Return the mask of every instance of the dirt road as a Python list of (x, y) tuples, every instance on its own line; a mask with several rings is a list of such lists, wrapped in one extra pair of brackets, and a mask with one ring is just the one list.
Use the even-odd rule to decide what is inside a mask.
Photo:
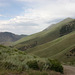
[(63, 75), (75, 75), (75, 67), (69, 66), (64, 66), (64, 72), (65, 74)]

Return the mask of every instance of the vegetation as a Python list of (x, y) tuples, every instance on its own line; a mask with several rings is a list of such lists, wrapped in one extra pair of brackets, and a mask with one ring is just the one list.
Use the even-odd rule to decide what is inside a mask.
[(61, 64), (59, 64), (61, 63), (56, 60), (50, 60), (48, 61), (52, 64), (50, 68), (51, 70), (55, 70), (55, 71), (63, 73), (63, 68)]
[[(73, 32), (69, 34), (59, 38), (50, 42), (40, 45), (37, 46), (33, 48), (26, 50), (26, 52), (30, 54), (34, 54), (41, 57), (48, 57), (52, 59), (57, 59), (64, 62), (68, 62), (74, 60), (75, 58), (75, 54), (73, 48), (75, 48), (75, 32)], [(68, 54), (69, 56), (67, 56)], [(71, 51), (71, 52), (70, 53), (70, 51)], [(73, 52), (73, 53), (72, 54), (72, 52)], [(70, 54), (71, 54), (72, 55), (70, 55)]]
[(67, 34), (75, 30), (75, 21), (71, 21), (73, 22), (70, 22), (62, 27), (60, 30), (60, 36), (66, 35)]
[(53, 71), (40, 71), (32, 70), (20, 72), (16, 71), (6, 70), (0, 70), (0, 75), (61, 75), (63, 74)]
[[(58, 72), (63, 73), (63, 69), (62, 71), (63, 68), (61, 68), (61, 64), (59, 63), (58, 65), (58, 61), (54, 60), (50, 60), (50, 62), (47, 58), (45, 59), (46, 58), (41, 58), (36, 56), (27, 54), (24, 52), (18, 50), (14, 48), (7, 47), (0, 45), (0, 69), (3, 70), (8, 70), (21, 72), (29, 70), (34, 70), (41, 71), (45, 70), (45, 71), (49, 70), (53, 70)], [(55, 67), (52, 69), (53, 64), (54, 65), (56, 65), (56, 66), (59, 70), (54, 69)], [(57, 63), (52, 63), (55, 62)]]
[[(66, 19), (48, 28), (43, 31), (26, 37), (12, 44), (12, 46), (8, 47), (1, 45), (0, 46), (0, 70), (4, 71), (5, 72), (4, 75), (6, 72), (6, 70), (9, 71), (13, 72), (14, 74), (12, 75), (16, 75), (15, 73), (19, 73), (19, 75), (25, 75), (23, 74), (32, 75), (52, 75), (50, 74), (55, 75), (60, 75), (62, 74), (58, 74), (54, 72), (54, 71), (58, 72), (63, 73), (63, 68), (60, 62), (58, 62), (61, 61), (63, 63), (71, 65), (75, 65), (75, 20), (68, 18), (70, 19)], [(43, 58), (40, 57), (45, 57)], [(58, 61), (56, 60), (60, 60)], [(52, 72), (53, 70), (53, 74)], [(8, 75), (8, 73), (6, 74)], [(22, 50), (24, 51), (21, 51)], [(35, 56), (36, 55), (38, 56)]]

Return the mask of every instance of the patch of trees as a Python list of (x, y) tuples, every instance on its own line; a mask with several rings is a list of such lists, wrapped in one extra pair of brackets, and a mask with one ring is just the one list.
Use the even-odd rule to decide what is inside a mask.
[(21, 50), (27, 50), (27, 49), (35, 47), (37, 45), (37, 41), (34, 41), (33, 43), (26, 45), (18, 49)]
[(74, 29), (75, 31), (75, 21), (73, 21), (63, 26), (60, 30), (60, 36), (66, 35), (67, 34), (73, 31)]

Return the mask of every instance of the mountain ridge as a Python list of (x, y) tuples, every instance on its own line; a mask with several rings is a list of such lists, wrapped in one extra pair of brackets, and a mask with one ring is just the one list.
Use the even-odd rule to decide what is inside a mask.
[(14, 42), (22, 38), (23, 37), (28, 36), (26, 35), (19, 35), (9, 32), (0, 32), (0, 44), (4, 44), (8, 42)]
[[(25, 37), (15, 42), (15, 43), (13, 43), (13, 46), (15, 46), (16, 48), (18, 48), (18, 49), (23, 49), (23, 50), (26, 49), (24, 48), (25, 47), (27, 46), (28, 49), (28, 46), (31, 47), (31, 44), (33, 44), (34, 42), (37, 42), (37, 45), (40, 45), (51, 41), (54, 40), (60, 37), (62, 35), (60, 35), (60, 31), (62, 27), (69, 23), (74, 21), (74, 19), (69, 18), (65, 19), (62, 21), (50, 27), (49, 29), (45, 30), (42, 31), (43, 31), (35, 34), (33, 34), (27, 37)], [(23, 48), (24, 48), (24, 49)]]

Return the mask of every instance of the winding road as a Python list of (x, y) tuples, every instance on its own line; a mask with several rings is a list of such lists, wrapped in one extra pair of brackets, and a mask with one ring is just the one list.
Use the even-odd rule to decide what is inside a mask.
[(75, 75), (75, 67), (69, 66), (64, 66), (64, 75)]

